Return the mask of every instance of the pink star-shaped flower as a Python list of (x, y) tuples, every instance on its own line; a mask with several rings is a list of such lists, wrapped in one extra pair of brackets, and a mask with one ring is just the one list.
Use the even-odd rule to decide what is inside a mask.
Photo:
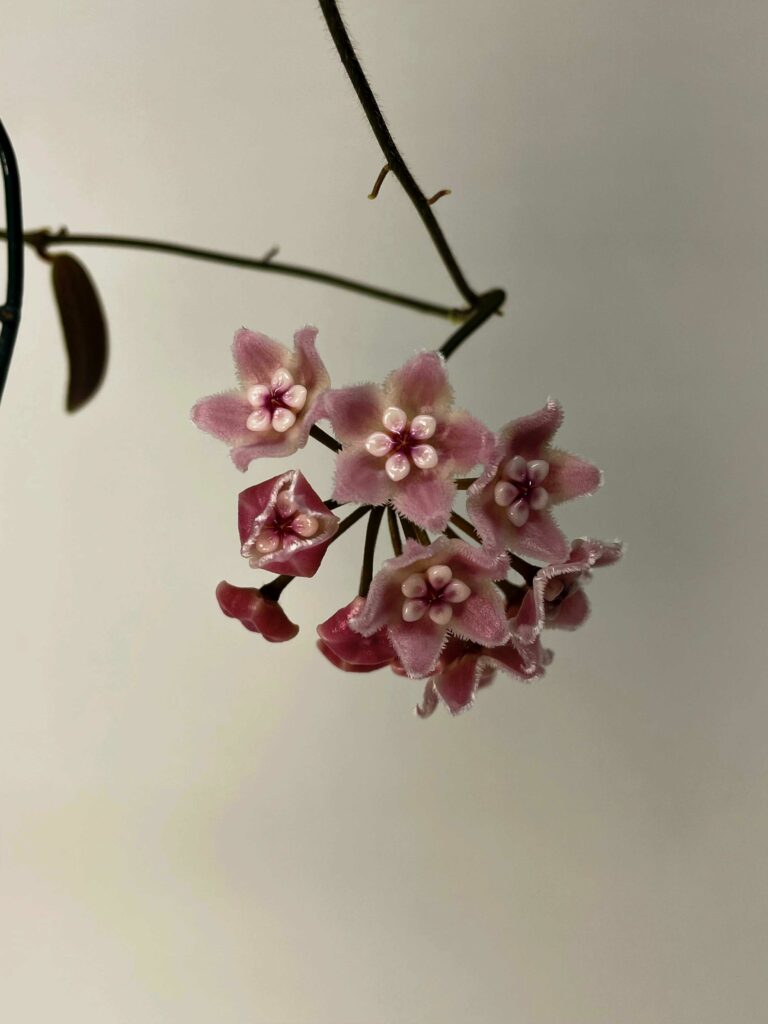
[(505, 576), (509, 565), (503, 556), (491, 557), (484, 551), (459, 540), (451, 540), (441, 537), (428, 546), (423, 546), (411, 540), (407, 541), (402, 555), (388, 560), (374, 578), (362, 609), (349, 622), (350, 628), (365, 637), (372, 637), (384, 628), (405, 673), (412, 677), (424, 677), (433, 672), (449, 634), (485, 647), (493, 647), (506, 643), (510, 635), (501, 595), (492, 582)]
[(550, 399), (540, 411), (513, 421), (502, 429), (492, 458), (485, 471), (468, 490), (467, 509), (484, 543), (494, 550), (508, 550), (537, 559), (559, 561), (568, 555), (568, 543), (551, 514), (550, 507), (595, 491), (602, 482), (601, 472), (586, 460), (551, 446), (551, 439), (564, 419), (560, 404)]
[(588, 617), (590, 609), (589, 601), (582, 587), (590, 580), (592, 568), (615, 564), (622, 557), (623, 549), (621, 542), (607, 542), (586, 538), (573, 541), (570, 553), (564, 561), (542, 568), (535, 576), (532, 586), (523, 599), (513, 623), (513, 634), (524, 644), (535, 643), (544, 627), (571, 630), (578, 628)]
[(229, 617), (238, 619), (245, 628), (252, 632), (258, 633), (271, 642), (283, 642), (295, 638), (300, 628), (289, 619), (279, 603), (264, 596), (260, 590), (255, 588), (242, 588), (223, 581), (216, 587), (216, 596), (222, 612)]
[(452, 411), (453, 399), (442, 356), (436, 352), (422, 352), (389, 375), (383, 385), (366, 384), (328, 391), (322, 399), (322, 416), (328, 417), (343, 448), (337, 457), (334, 499), (380, 505), (389, 502), (404, 516), (426, 529), (442, 531), (448, 522), (455, 493), (454, 474), (467, 471), (490, 458), (494, 437), (481, 423), (464, 411)]
[(295, 576), (310, 577), (315, 574), (324, 556), (328, 545), (338, 529), (339, 521), (311, 487), (300, 471), (292, 470), (245, 490), (239, 495), (238, 522), (243, 556), (248, 558), (252, 567)]
[(237, 389), (203, 398), (192, 409), (192, 419), (202, 429), (230, 444), (233, 463), (243, 472), (255, 458), (288, 456), (306, 444), (308, 434), (318, 415), (318, 398), (328, 388), (330, 381), (326, 369), (315, 348), (316, 328), (307, 326), (294, 333), (294, 352), (262, 334), (243, 328), (236, 332), (232, 349), (239, 385)]
[(441, 700), (454, 716), (472, 707), (478, 690), (492, 684), (499, 670), (525, 682), (543, 676), (546, 667), (551, 661), (551, 653), (543, 649), (537, 640), (533, 645), (523, 646), (514, 636), (506, 644), (488, 649), (465, 641), (453, 639), (449, 641), (439, 660), (435, 674), (427, 681), (421, 704), (415, 708), (419, 717), (426, 718), (432, 714)]

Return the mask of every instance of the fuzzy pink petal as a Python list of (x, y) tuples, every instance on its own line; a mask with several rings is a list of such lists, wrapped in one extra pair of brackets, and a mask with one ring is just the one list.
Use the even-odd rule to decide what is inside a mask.
[(491, 465), (467, 491), (467, 514), (480, 535), (484, 546), (488, 551), (501, 552), (511, 547), (516, 533), (506, 514), (505, 509), (501, 508), (495, 503), (492, 482), (497, 468)]
[(524, 596), (514, 621), (513, 631), (523, 644), (531, 644), (536, 640), (544, 626), (544, 607), (543, 602), (537, 590), (529, 589)]
[(567, 557), (569, 549), (567, 540), (548, 510), (536, 512), (532, 511), (528, 522), (519, 529), (510, 526), (512, 534), (511, 542), (507, 546), (515, 552), (535, 559), (556, 562), (561, 561)]
[(333, 496), (335, 500), (343, 502), (350, 501), (376, 505), (385, 504), (389, 499), (395, 486), (384, 470), (383, 460), (374, 458), (366, 450), (344, 449), (337, 455)]
[(406, 411), (409, 419), (418, 414), (431, 413), (445, 414), (452, 404), (453, 396), (448, 380), (443, 357), (437, 351), (426, 351), (418, 354), (388, 376), (384, 383), (384, 391), (387, 397), (387, 405), (394, 405)]
[(589, 600), (583, 589), (579, 585), (563, 600), (561, 604), (555, 607), (547, 618), (547, 627), (566, 630), (574, 630), (581, 626), (589, 616), (590, 610)]
[(219, 439), (231, 444), (246, 441), (255, 435), (246, 427), (246, 421), (253, 409), (243, 393), (239, 391), (229, 391), (202, 398), (194, 406), (191, 413), (192, 420), (198, 427)]
[(602, 485), (602, 475), (600, 470), (588, 461), (564, 451), (551, 448), (545, 456), (550, 464), (550, 470), (545, 482), (545, 486), (550, 496), (552, 503), (557, 504), (582, 496), (594, 493)]
[(428, 675), (434, 670), (446, 638), (447, 628), (434, 623), (426, 614), (421, 620), (409, 623), (401, 621), (389, 627), (389, 636), (396, 653), (408, 676), (414, 678), (420, 678)]
[(290, 353), (284, 346), (263, 334), (243, 327), (235, 333), (232, 350), (238, 377), (243, 385), (258, 383), (268, 384), (277, 368), (286, 366), (290, 359)]
[(434, 677), (434, 686), (440, 697), (448, 707), (452, 715), (456, 715), (470, 707), (473, 703), (482, 668), (481, 661), (477, 654), (468, 654), (455, 660)]
[(225, 615), (238, 619), (245, 628), (253, 632), (260, 633), (269, 642), (283, 642), (294, 638), (299, 631), (299, 627), (289, 619), (284, 611), (277, 602), (263, 597), (257, 588), (240, 588), (222, 580), (216, 588), (216, 596), (220, 607)]
[(455, 635), (472, 641), (486, 647), (493, 647), (506, 643), (510, 635), (509, 626), (504, 609), (504, 603), (498, 590), (490, 584), (481, 584), (479, 588), (476, 580), (473, 592), (466, 601), (454, 607), (454, 614), (450, 624), (450, 629)]
[[(490, 580), (497, 580), (505, 578), (509, 571), (509, 561), (505, 553), (494, 553), (482, 547), (476, 547), (461, 540), (454, 540), (440, 539), (434, 543), (438, 552), (445, 551), (445, 559), (452, 567), (455, 573), (461, 578), (467, 578), (475, 576)], [(496, 588), (491, 588), (491, 593), (496, 593)]]
[(596, 558), (594, 562), (594, 567), (606, 567), (614, 564), (620, 560), (624, 552), (624, 546), (622, 542), (619, 541), (615, 542), (603, 542), (601, 553)]
[(519, 418), (506, 425), (500, 433), (508, 457), (519, 455), (527, 459), (537, 458), (542, 447), (549, 442), (563, 420), (563, 409), (557, 401), (550, 397), (544, 407), (536, 412)]
[(475, 466), (487, 462), (491, 455), (494, 447), (494, 436), (481, 422), (465, 411), (461, 411), (448, 417), (438, 428), (433, 442), (440, 452), (440, 457), (450, 463), (452, 472), (467, 472)]
[(238, 445), (231, 450), (231, 458), (236, 468), (243, 472), (247, 469), (251, 462), (257, 459), (266, 457), (273, 458), (287, 457), (295, 452), (299, 446), (296, 442), (296, 436), (289, 431), (282, 435), (270, 430), (269, 438), (259, 443)]
[(316, 349), (315, 341), (318, 332), (316, 328), (311, 326), (305, 326), (294, 333), (295, 358), (295, 370), (294, 374), (296, 381), (307, 388), (309, 402), (315, 394), (328, 388), (330, 381), (329, 375), (325, 366)]
[[(448, 523), (456, 490), (456, 486), (453, 481), (441, 478), (431, 471), (414, 470), (395, 488), (392, 502), (397, 511), (418, 525), (434, 532), (440, 532), (445, 529)], [(362, 499), (370, 502), (371, 499)]]
[(324, 622), (317, 626), (317, 633), (323, 643), (339, 658), (352, 665), (373, 665), (377, 667), (392, 661), (395, 656), (385, 629), (381, 629), (369, 637), (364, 637), (352, 630), (349, 624), (351, 618), (359, 614), (365, 602), (365, 598), (357, 597), (349, 604), (340, 609)]
[(381, 389), (373, 384), (362, 384), (346, 388), (330, 390), (324, 394), (321, 400), (319, 417), (330, 420), (335, 436), (343, 445), (364, 444), (370, 434), (382, 429), (382, 418), (385, 405)]
[(536, 643), (526, 646), (520, 645), (513, 639), (508, 643), (485, 652), (488, 659), (493, 661), (494, 665), (510, 675), (527, 681), (542, 675), (544, 670), (541, 660), (541, 653)]

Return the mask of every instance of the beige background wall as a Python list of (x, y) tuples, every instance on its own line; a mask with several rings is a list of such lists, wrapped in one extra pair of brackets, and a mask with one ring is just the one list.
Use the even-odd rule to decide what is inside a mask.
[[(569, 533), (627, 538), (626, 562), (594, 580), (590, 627), (560, 640), (549, 678), (533, 687), (498, 684), (467, 717), (412, 718), (419, 685), (387, 675), (342, 676), (314, 655), (313, 624), (350, 597), (357, 574), (357, 534), (312, 584), (295, 584), (285, 602), (304, 632), (294, 644), (270, 648), (218, 614), (212, 594), (217, 580), (253, 581), (237, 550), (233, 503), (243, 483), (220, 448), (186, 420), (193, 399), (230, 382), (229, 338), (243, 322), (285, 339), (304, 321), (319, 325), (322, 350), (337, 383), (379, 377), (418, 347), (439, 345), (447, 330), (440, 321), (300, 282), (141, 254), (82, 250), (108, 305), (114, 352), (104, 394), (74, 419), (62, 414), (65, 363), (44, 265), (30, 259), (24, 325), (0, 418), (0, 657), (0, 1017), (15, 1024), (212, 1024), (753, 1024), (768, 1017), (764, 965), (768, 920), (766, 896), (765, 434), (768, 7), (757, 0), (585, 0), (347, 1), (344, 11), (398, 139), (425, 189), (454, 188), (437, 210), (474, 284), (509, 288), (509, 307), (459, 354), (452, 369), (460, 401), (498, 425), (555, 393), (568, 410), (562, 443), (592, 456), (607, 472), (603, 493), (562, 513)], [(373, 204), (365, 198), (382, 162), (312, 0), (227, 3), (7, 1), (3, 12), (2, 114), (19, 150), (27, 224), (145, 234), (259, 254), (279, 242), (284, 257), (453, 303), (453, 289), (394, 180)], [(331, 458), (312, 447), (300, 461), (321, 492), (330, 484)]]

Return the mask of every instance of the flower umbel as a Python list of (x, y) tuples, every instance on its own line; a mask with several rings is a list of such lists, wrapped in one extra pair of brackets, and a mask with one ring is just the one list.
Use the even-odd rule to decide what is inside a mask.
[(315, 348), (316, 328), (305, 327), (295, 332), (293, 352), (263, 334), (243, 328), (236, 332), (232, 348), (239, 384), (237, 389), (200, 399), (192, 411), (192, 419), (202, 429), (230, 444), (233, 462), (243, 472), (255, 458), (288, 456), (306, 444), (309, 431), (317, 418), (317, 401), (330, 383), (326, 369)]

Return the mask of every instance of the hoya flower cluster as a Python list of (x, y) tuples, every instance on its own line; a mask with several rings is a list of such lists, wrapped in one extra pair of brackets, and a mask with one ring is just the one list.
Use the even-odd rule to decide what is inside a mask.
[[(222, 611), (273, 643), (292, 639), (299, 632), (278, 601), (291, 579), (314, 576), (336, 536), (367, 515), (374, 540), (385, 506), (393, 553), (375, 572), (371, 561), (376, 544), (366, 543), (361, 590), (317, 627), (319, 652), (344, 672), (369, 672), (388, 666), (397, 674), (425, 681), (418, 715), (429, 716), (442, 701), (453, 714), (470, 707), (478, 690), (489, 685), (499, 671), (523, 681), (541, 677), (553, 656), (541, 643), (544, 629), (574, 629), (584, 622), (590, 610), (584, 590), (594, 568), (612, 564), (621, 556), (621, 545), (586, 539), (569, 542), (555, 521), (552, 508), (598, 489), (602, 475), (591, 463), (552, 445), (564, 413), (551, 398), (540, 410), (507, 423), (496, 435), (471, 414), (455, 408), (443, 358), (438, 352), (422, 352), (391, 373), (381, 385), (366, 384), (334, 389), (315, 347), (316, 329), (305, 327), (296, 332), (292, 351), (263, 335), (244, 329), (236, 333), (233, 348), (238, 387), (198, 401), (191, 414), (198, 426), (229, 444), (234, 465), (244, 472), (256, 458), (287, 456), (302, 448), (319, 422), (328, 422), (336, 440), (321, 434), (335, 450), (336, 468), (333, 494), (323, 501), (297, 468), (245, 489), (238, 500), (241, 553), (254, 568), (280, 574), (259, 589), (220, 582), (216, 593)], [(453, 509), (458, 489), (466, 490), (468, 520)], [(349, 505), (358, 506), (341, 521), (335, 512)]]

